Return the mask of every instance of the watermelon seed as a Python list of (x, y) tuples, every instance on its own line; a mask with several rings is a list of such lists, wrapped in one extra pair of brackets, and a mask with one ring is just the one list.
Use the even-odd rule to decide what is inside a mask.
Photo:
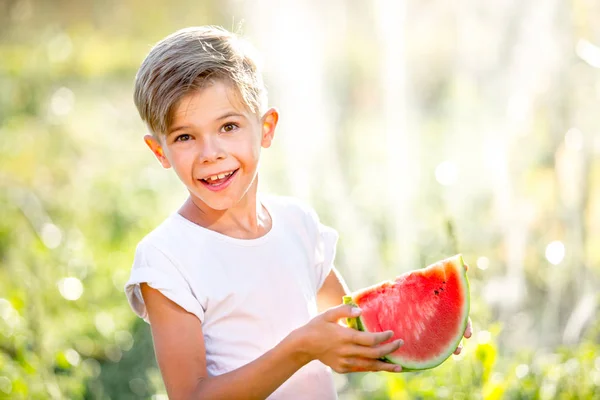
[(435, 295), (438, 295), (439, 294), (438, 290), (434, 290)]

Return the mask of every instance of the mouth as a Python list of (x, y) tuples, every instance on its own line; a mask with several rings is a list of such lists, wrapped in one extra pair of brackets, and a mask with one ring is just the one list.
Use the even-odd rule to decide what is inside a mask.
[(218, 191), (223, 189), (227, 187), (231, 182), (234, 176), (235, 176), (239, 169), (234, 170), (230, 171), (208, 176), (199, 180), (202, 184), (210, 190), (214, 191)]

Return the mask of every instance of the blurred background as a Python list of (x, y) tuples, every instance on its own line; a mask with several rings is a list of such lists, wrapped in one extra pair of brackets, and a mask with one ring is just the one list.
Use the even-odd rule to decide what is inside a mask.
[(134, 74), (152, 45), (172, 31), (191, 25), (214, 24), (243, 33), (262, 54), (271, 105), (277, 106), (282, 116), (274, 147), (264, 152), (259, 181), (263, 191), (300, 197), (314, 206), (324, 222), (341, 232), (336, 264), (354, 290), (460, 252), (469, 264), (474, 334), (461, 353), (434, 370), (419, 373), (335, 375), (340, 399), (600, 399), (600, 324), (598, 320), (600, 269), (600, 5), (597, 0), (455, 0), (201, 1), (117, 0), (0, 0), (0, 399), (167, 399), (152, 349), (149, 326), (132, 313), (123, 294), (136, 243), (184, 200), (187, 194), (171, 172), (162, 169), (142, 142), (145, 129), (131, 100)]

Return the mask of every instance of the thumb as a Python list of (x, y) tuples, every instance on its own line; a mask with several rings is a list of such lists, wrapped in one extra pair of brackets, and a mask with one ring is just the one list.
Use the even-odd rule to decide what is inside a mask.
[(343, 304), (338, 306), (331, 308), (324, 312), (323, 316), (327, 321), (332, 322), (336, 322), (340, 319), (345, 318), (357, 317), (362, 313), (360, 308), (345, 304)]

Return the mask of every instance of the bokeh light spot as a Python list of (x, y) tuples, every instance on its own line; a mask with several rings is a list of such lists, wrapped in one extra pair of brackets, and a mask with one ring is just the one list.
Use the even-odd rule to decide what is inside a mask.
[(50, 249), (55, 249), (61, 244), (63, 235), (61, 229), (55, 225), (51, 223), (46, 223), (42, 226), (41, 233), (41, 238), (44, 244)]
[(545, 253), (546, 258), (551, 264), (556, 265), (560, 264), (564, 258), (565, 254), (565, 247), (563, 243), (559, 241), (553, 241), (547, 245)]
[(0, 391), (6, 394), (10, 394), (12, 391), (12, 384), (10, 380), (10, 379), (5, 376), (0, 376)]
[(82, 296), (84, 289), (82, 282), (78, 278), (74, 277), (67, 277), (59, 280), (58, 285), (59, 290), (62, 296), (66, 299), (72, 301), (79, 299)]
[(117, 331), (115, 334), (115, 340), (118, 346), (124, 351), (128, 351), (133, 347), (134, 341), (133, 337), (128, 331), (122, 330), (121, 331)]
[(115, 362), (115, 363), (120, 361), (122, 357), (122, 352), (120, 348), (116, 345), (114, 344), (110, 344), (105, 347), (104, 352), (107, 358), (111, 361)]
[(361, 385), (364, 390), (368, 392), (373, 392), (379, 390), (385, 382), (381, 376), (377, 374), (365, 374), (361, 381)]
[(146, 381), (140, 378), (134, 378), (129, 381), (129, 387), (130, 389), (135, 395), (140, 396), (145, 396), (147, 393), (147, 386)]
[(80, 336), (75, 342), (75, 347), (77, 351), (81, 354), (85, 356), (92, 356), (95, 350), (96, 346), (95, 341), (90, 338), (87, 336)]
[(451, 161), (444, 161), (437, 166), (435, 170), (435, 175), (437, 182), (444, 186), (450, 186), (454, 184), (457, 180), (458, 176), (458, 169), (455, 163)]
[(94, 378), (98, 377), (100, 375), (101, 371), (101, 366), (99, 362), (95, 359), (93, 358), (87, 358), (87, 359), (83, 361), (82, 366), (83, 370), (90, 376)]
[(486, 344), (490, 342), (491, 338), (491, 334), (489, 331), (485, 330), (482, 330), (477, 333), (477, 342), (480, 344)]
[(0, 318), (7, 320), (9, 317), (12, 310), (13, 309), (11, 304), (7, 299), (1, 298), (0, 299)]
[(579, 361), (575, 358), (570, 358), (564, 365), (565, 372), (569, 375), (574, 376), (576, 375), (579, 369)]
[(65, 116), (69, 114), (72, 110), (74, 105), (75, 100), (75, 96), (73, 92), (69, 89), (65, 87), (62, 87), (57, 90), (53, 94), (51, 99), (50, 106), (52, 113), (58, 116)]
[(600, 371), (599, 371), (596, 369), (591, 369), (589, 375), (590, 373), (590, 378), (592, 381), (596, 386), (600, 386)]
[(477, 267), (482, 270), (487, 270), (489, 267), (489, 260), (487, 257), (481, 256), (483, 257), (479, 257), (476, 262)]
[(60, 33), (52, 38), (48, 43), (47, 48), (48, 57), (51, 62), (59, 62), (64, 61), (71, 55), (73, 47), (71, 39), (68, 34), (64, 33)]
[(521, 379), (525, 377), (529, 372), (529, 366), (525, 364), (521, 364), (516, 367), (515, 373), (517, 377), (517, 378)]
[(97, 329), (103, 336), (108, 337), (113, 334), (115, 328), (115, 324), (112, 315), (106, 312), (101, 312), (96, 315), (95, 320), (95, 325)]
[(65, 357), (68, 362), (72, 365), (74, 366), (78, 366), (81, 360), (81, 358), (79, 354), (76, 350), (72, 349), (67, 349), (65, 352)]

